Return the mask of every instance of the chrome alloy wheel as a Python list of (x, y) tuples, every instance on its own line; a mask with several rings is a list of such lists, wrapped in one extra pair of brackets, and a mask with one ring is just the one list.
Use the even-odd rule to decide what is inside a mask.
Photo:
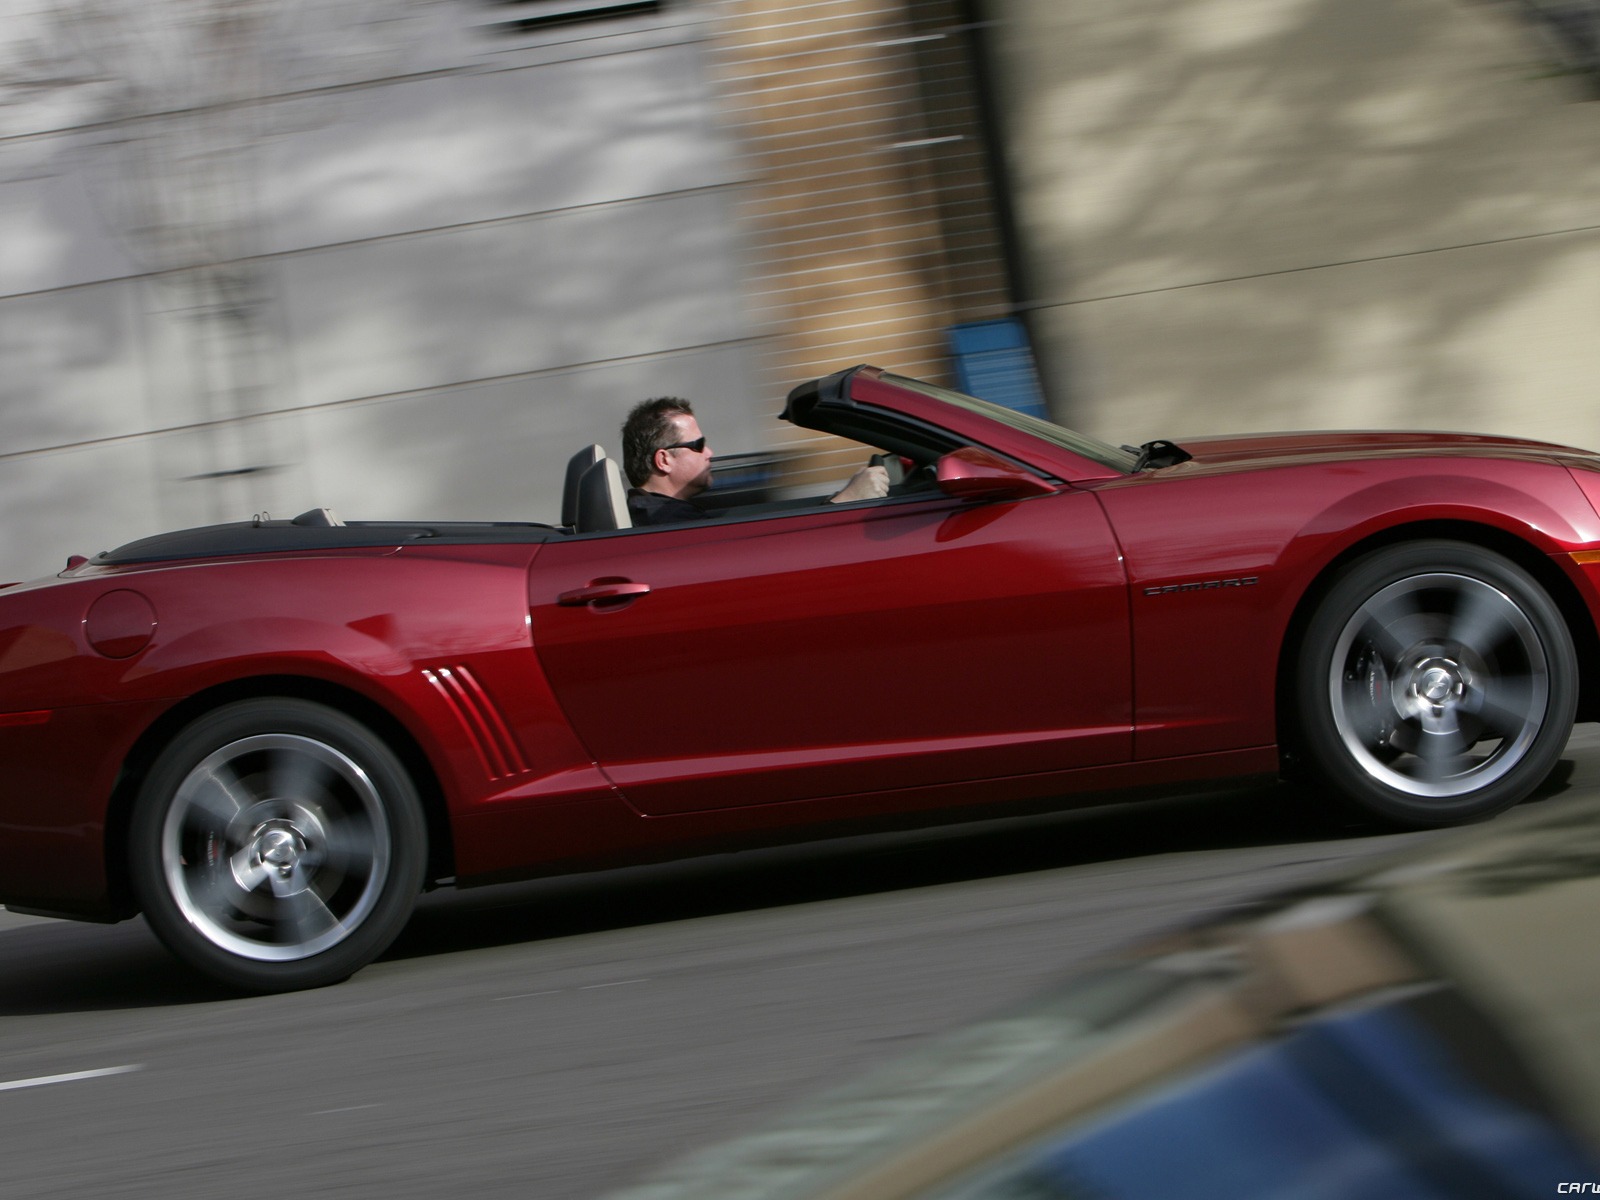
[(1515, 600), (1489, 582), (1466, 575), (1442, 571), (1404, 577), (1375, 592), (1350, 615), (1335, 640), (1326, 689), (1337, 734), (1354, 763), (1376, 782), (1417, 798), (1448, 798), (1476, 792), (1508, 774), (1524, 759), (1549, 717), (1550, 665), (1538, 629)]
[(382, 798), (367, 772), (340, 750), (306, 735), (271, 733), (240, 738), (217, 748), (188, 771), (174, 794), (160, 831), (160, 864), (167, 892), (185, 920), (204, 940), (233, 955), (260, 962), (289, 962), (318, 955), (341, 942), (371, 916), (388, 877), (393, 844)]

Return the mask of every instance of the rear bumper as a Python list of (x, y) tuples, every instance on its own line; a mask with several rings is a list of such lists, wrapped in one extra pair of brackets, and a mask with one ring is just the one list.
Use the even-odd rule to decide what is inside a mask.
[(114, 826), (110, 806), (123, 765), (138, 735), (161, 708), (156, 704), (112, 704), (45, 710), (26, 722), (0, 723), (0, 903), (13, 910), (86, 920), (110, 921), (134, 914), (127, 897), (117, 895), (110, 868), (110, 855), (120, 855), (121, 831)]

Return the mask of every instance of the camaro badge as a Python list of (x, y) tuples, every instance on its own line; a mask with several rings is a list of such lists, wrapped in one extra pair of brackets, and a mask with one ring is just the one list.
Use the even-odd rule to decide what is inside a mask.
[(1143, 590), (1144, 595), (1151, 596), (1253, 586), (1258, 583), (1259, 576), (1244, 576), (1232, 578), (1172, 584), (1147, 586)]

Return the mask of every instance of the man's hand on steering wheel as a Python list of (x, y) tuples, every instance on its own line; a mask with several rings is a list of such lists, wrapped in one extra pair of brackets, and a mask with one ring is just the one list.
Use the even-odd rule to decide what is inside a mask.
[(882, 498), (888, 494), (890, 483), (890, 475), (886, 467), (875, 461), (859, 469), (846, 485), (829, 499), (829, 503), (844, 503), (862, 500)]

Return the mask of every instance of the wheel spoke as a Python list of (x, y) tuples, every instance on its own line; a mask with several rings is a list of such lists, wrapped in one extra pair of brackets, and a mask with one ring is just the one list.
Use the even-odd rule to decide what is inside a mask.
[(1415, 612), (1384, 614), (1370, 607), (1365, 607), (1357, 613), (1355, 621), (1355, 643), (1368, 645), (1378, 656), (1386, 668), (1392, 669), (1400, 660), (1406, 649), (1406, 643), (1394, 632), (1401, 620)]
[(302, 858), (302, 865), (308, 871), (329, 869), (347, 876), (368, 874), (374, 863), (373, 842), (364, 829), (357, 829), (353, 821), (341, 821), (326, 829), (322, 840), (310, 846)]
[(256, 891), (276, 873), (255, 857), (251, 847), (245, 847), (234, 854), (229, 861), (233, 879), (244, 892), (251, 893)]
[(239, 901), (245, 896), (231, 875), (226, 872), (196, 871), (187, 876), (185, 892), (197, 909), (213, 922), (230, 919), (239, 912)]
[(1463, 707), (1474, 716), (1495, 736), (1511, 739), (1537, 723), (1539, 715), (1537, 698), (1542, 689), (1536, 686), (1541, 680), (1526, 676), (1497, 678), (1488, 687), (1470, 689)]
[(1473, 762), (1466, 753), (1473, 743), (1457, 729), (1437, 731), (1427, 731), (1419, 738), (1415, 748), (1416, 778), (1431, 784), (1436, 784), (1463, 773)]
[(281, 750), (272, 754), (269, 775), (270, 794), (280, 801), (314, 801), (329, 794), (327, 784), (337, 777), (332, 765), (307, 753)]
[(1457, 646), (1470, 648), (1485, 657), (1489, 657), (1494, 648), (1515, 637), (1517, 632), (1512, 624), (1510, 602), (1498, 591), (1485, 587), (1462, 589), (1457, 593), (1457, 605), (1446, 627), (1446, 637)]
[(278, 939), (283, 945), (296, 947), (310, 945), (339, 927), (340, 920), (314, 890), (308, 888), (283, 898), (277, 906), (280, 910), (279, 934), (289, 934)]
[(211, 816), (219, 829), (225, 830), (257, 800), (245, 782), (238, 777), (232, 764), (224, 763), (212, 770), (191, 776), (187, 798), (190, 816)]

